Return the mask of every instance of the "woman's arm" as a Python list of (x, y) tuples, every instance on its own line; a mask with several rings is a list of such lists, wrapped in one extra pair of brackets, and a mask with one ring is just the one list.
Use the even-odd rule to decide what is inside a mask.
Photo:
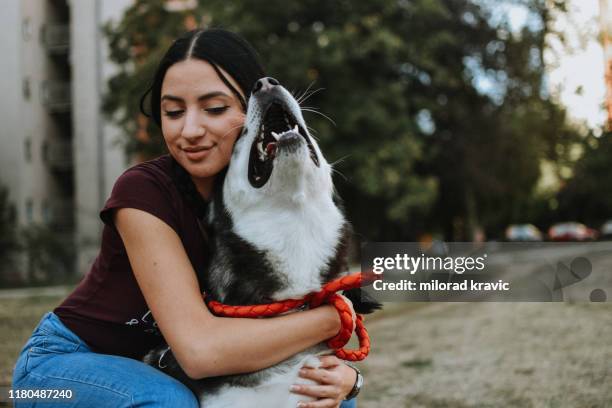
[(336, 310), (330, 306), (322, 306), (312, 310), (266, 319), (218, 318), (209, 312), (202, 299), (195, 273), (180, 239), (174, 230), (158, 218), (146, 212), (130, 208), (120, 208), (115, 213), (114, 222), (124, 243), (135, 277), (158, 326), (180, 365), (188, 376), (193, 379), (254, 371), (273, 365), (303, 350), (335, 335), (341, 327)]

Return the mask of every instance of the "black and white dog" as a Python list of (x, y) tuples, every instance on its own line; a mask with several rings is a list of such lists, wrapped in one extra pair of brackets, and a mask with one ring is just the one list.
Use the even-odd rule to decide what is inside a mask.
[[(230, 164), (221, 187), (215, 192), (208, 217), (212, 233), (211, 242), (213, 249), (210, 269), (205, 279), (205, 290), (208, 297), (226, 304), (237, 305), (262, 304), (291, 298), (296, 299), (318, 290), (327, 282), (347, 273), (346, 259), (351, 228), (335, 202), (330, 165), (323, 156), (316, 142), (309, 134), (298, 103), (290, 93), (272, 78), (262, 78), (257, 83), (249, 102), (244, 129), (234, 148)], [(307, 398), (288, 392), (291, 384), (309, 382), (298, 377), (298, 371), (305, 364), (312, 366), (319, 361), (314, 356), (331, 352), (322, 343), (275, 366), (252, 373), (194, 380), (187, 377), (167, 348), (154, 349), (145, 358), (145, 362), (155, 366), (186, 384), (207, 408), (264, 406), (269, 407), (295, 407), (298, 401)], [(364, 299), (359, 290), (345, 291), (358, 313), (369, 313), (380, 306), (377, 302)]]

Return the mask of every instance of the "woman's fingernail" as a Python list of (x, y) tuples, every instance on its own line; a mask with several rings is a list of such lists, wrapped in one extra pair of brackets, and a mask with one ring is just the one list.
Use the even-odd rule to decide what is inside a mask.
[(290, 391), (297, 391), (301, 388), (297, 385), (293, 385), (290, 387)]
[(302, 408), (306, 406), (304, 403), (301, 402), (300, 401), (297, 405), (298, 408)]

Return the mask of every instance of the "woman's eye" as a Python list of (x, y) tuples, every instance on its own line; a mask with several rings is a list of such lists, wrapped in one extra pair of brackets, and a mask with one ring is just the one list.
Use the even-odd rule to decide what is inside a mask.
[(165, 115), (171, 118), (175, 118), (180, 116), (184, 111), (182, 110), (177, 110), (173, 111), (165, 111)]
[(228, 106), (219, 106), (221, 107), (217, 107), (207, 108), (205, 110), (206, 112), (214, 114), (218, 114), (222, 113), (228, 109), (230, 107)]

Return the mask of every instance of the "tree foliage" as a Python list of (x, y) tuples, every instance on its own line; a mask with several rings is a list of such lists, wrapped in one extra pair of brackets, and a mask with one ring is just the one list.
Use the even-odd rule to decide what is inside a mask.
[[(507, 222), (527, 221), (533, 212), (535, 187), (540, 175), (540, 161), (545, 158), (561, 162), (563, 150), (579, 136), (567, 123), (565, 112), (546, 94), (543, 53), (550, 30), (549, 6), (542, 0), (522, 0), (538, 24), (527, 25), (519, 32), (513, 32), (507, 21), (492, 23), (495, 4), (481, 0), (372, 0), (365, 2), (310, 0), (291, 2), (276, 0), (257, 2), (208, 0), (200, 3), (194, 10), (167, 11), (162, 0), (148, 1), (136, 0), (121, 21), (107, 26), (112, 58), (121, 69), (110, 81), (106, 109), (125, 130), (128, 151), (162, 152), (159, 132), (137, 112), (137, 96), (143, 93), (166, 46), (181, 32), (196, 26), (221, 26), (243, 34), (261, 54), (268, 73), (299, 94), (310, 88), (309, 97), (303, 102), (304, 114), (329, 160), (341, 174), (335, 181), (356, 230), (371, 240), (408, 240), (425, 231), (440, 231), (450, 239), (469, 239), (477, 226), (499, 232)], [(317, 110), (331, 117), (335, 123), (310, 110)], [(565, 2), (559, 0), (553, 6), (561, 10)]]
[(612, 168), (612, 132), (606, 132), (600, 137), (590, 136), (583, 142), (584, 154), (575, 166), (573, 176), (564, 186), (558, 194), (559, 209), (558, 210), (559, 218), (563, 220), (578, 220), (594, 226), (598, 226), (608, 219), (612, 219)]

